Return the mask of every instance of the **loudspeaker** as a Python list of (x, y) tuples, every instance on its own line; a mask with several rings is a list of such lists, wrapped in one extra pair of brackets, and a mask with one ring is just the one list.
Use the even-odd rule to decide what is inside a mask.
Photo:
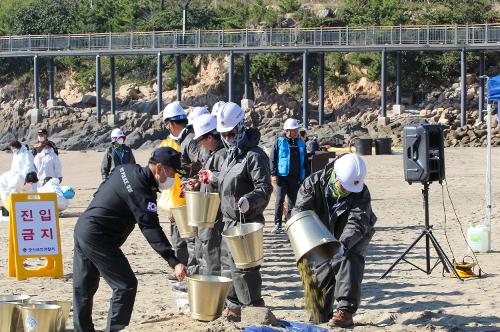
[(436, 181), (442, 182), (445, 178), (444, 140), (444, 134), (442, 125), (430, 124), (410, 124), (405, 127), (403, 132), (404, 146), (403, 154), (404, 164), (404, 172), (405, 180), (410, 183), (415, 182), (429, 183)]

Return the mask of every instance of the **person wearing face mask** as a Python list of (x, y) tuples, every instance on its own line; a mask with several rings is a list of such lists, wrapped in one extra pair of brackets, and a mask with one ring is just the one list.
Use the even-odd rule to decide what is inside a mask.
[(272, 233), (283, 233), (282, 222), (283, 208), (285, 197), (288, 196), (288, 210), (286, 220), (288, 220), (296, 200), (297, 195), (300, 185), (309, 174), (307, 159), (306, 146), (305, 142), (299, 138), (299, 132), (300, 124), (296, 119), (290, 118), (285, 121), (284, 126), (285, 134), (277, 138), (270, 156), (270, 163), (272, 179), (275, 185), (276, 191), (275, 216), (275, 226)]
[(103, 180), (107, 179), (116, 166), (126, 164), (135, 164), (136, 162), (131, 148), (125, 144), (126, 136), (122, 130), (116, 127), (111, 133), (111, 146), (108, 148), (101, 164), (101, 173)]
[(32, 149), (32, 152), (34, 156), (35, 156), (42, 151), (44, 145), (48, 143), (53, 150), (56, 155), (58, 155), (58, 149), (55, 144), (55, 143), (49, 140), (48, 139), (48, 133), (47, 129), (43, 128), (42, 128), (37, 131), (37, 141), (34, 145)]
[(121, 247), (137, 224), (144, 236), (151, 246), (173, 269), (178, 280), (183, 280), (187, 272), (186, 266), (179, 261), (160, 225), (157, 210), (157, 192), (172, 185), (172, 179), (176, 173), (183, 174), (185, 170), (181, 168), (180, 154), (172, 148), (162, 147), (154, 151), (146, 167), (134, 164), (119, 165), (106, 181), (101, 184), (87, 209), (79, 218), (75, 226), (74, 235), (73, 287), (74, 332), (95, 332), (91, 317), (93, 297), (98, 287), (101, 276), (113, 290), (106, 331), (119, 331), (128, 326), (133, 309), (137, 288), (137, 280)]
[[(199, 173), (202, 184), (199, 190), (202, 192), (218, 193), (218, 175), (226, 156), (226, 150), (219, 134), (216, 129), (217, 125), (217, 118), (211, 114), (204, 114), (195, 119), (193, 126), (195, 134), (194, 138), (203, 149), (209, 153)], [(219, 208), (214, 227), (210, 228), (198, 227), (198, 236), (195, 240), (200, 242), (201, 252), (201, 258), (198, 260), (202, 262), (200, 270), (200, 274), (211, 275), (221, 275), (221, 249), (222, 231), (224, 224), (222, 218), (222, 214)]]
[[(188, 125), (188, 117), (179, 102), (174, 102), (167, 105), (163, 112), (163, 121), (166, 128), (169, 132), (169, 137), (161, 142), (160, 147), (171, 147), (180, 152), (182, 164), (187, 173), (183, 176), (177, 175), (173, 186), (162, 194), (162, 203), (162, 207), (166, 207), (167, 211), (172, 208), (187, 204), (183, 195), (184, 187), (183, 182), (196, 176), (201, 167), (200, 161), (202, 157), (198, 144), (193, 139), (194, 135), (191, 126)], [(197, 260), (195, 238), (182, 239), (174, 219), (170, 213), (171, 227), (171, 239), (177, 256), (182, 263), (188, 266), (189, 272), (193, 274), (197, 273), (199, 269), (199, 263)], [(178, 284), (173, 287), (179, 291), (187, 291), (187, 286), (184, 284)]]
[[(361, 295), (361, 285), (364, 272), (366, 252), (371, 239), (374, 234), (374, 226), (377, 219), (372, 210), (370, 192), (364, 182), (366, 174), (366, 164), (358, 154), (345, 154), (307, 178), (300, 188), (292, 216), (299, 212), (310, 210), (314, 211), (330, 231), (341, 243), (341, 248), (336, 255), (315, 266), (310, 266), (319, 285), (325, 295), (325, 304), (321, 311), (321, 322), (329, 321), (329, 326), (344, 327), (349, 327), (354, 325), (352, 317), (359, 307)], [(334, 301), (338, 302), (335, 309)]]
[(35, 166), (37, 171), (37, 175), (39, 179), (44, 179), (47, 177), (54, 178), (58, 178), (61, 184), (63, 178), (62, 173), (62, 169), (61, 162), (58, 155), (54, 151), (50, 143), (45, 141), (42, 145), (43, 149), (35, 156), (34, 161)]
[[(269, 158), (259, 146), (260, 134), (259, 130), (255, 128), (244, 128), (244, 112), (236, 103), (228, 102), (222, 106), (217, 117), (217, 131), (221, 134), (223, 143), (227, 150), (227, 156), (222, 165), (218, 178), (218, 187), (221, 200), (221, 208), (224, 224), (224, 230), (236, 226), (240, 220), (244, 223), (264, 223), (265, 221), (263, 213), (269, 202), (273, 189), (271, 181), (271, 174)], [(265, 306), (261, 295), (262, 281), (259, 266), (247, 269), (237, 269), (226, 241), (223, 237), (221, 247), (222, 276), (230, 277), (233, 282), (227, 297), (226, 308), (222, 315), (226, 317), (240, 317), (242, 306)]]
[(20, 173), (21, 174), (26, 174), (29, 172), (35, 172), (34, 159), (33, 155), (26, 146), (21, 144), (19, 141), (15, 140), (10, 143), (10, 148), (13, 154), (11, 165), (11, 171)]

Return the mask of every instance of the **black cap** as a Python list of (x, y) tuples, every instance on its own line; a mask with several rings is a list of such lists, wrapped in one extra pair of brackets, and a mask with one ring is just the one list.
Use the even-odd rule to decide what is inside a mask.
[(186, 174), (186, 171), (182, 169), (181, 164), (181, 154), (173, 148), (169, 147), (160, 147), (153, 151), (153, 153), (150, 159), (150, 163), (155, 164), (159, 163), (165, 166), (171, 167), (178, 173), (182, 175)]

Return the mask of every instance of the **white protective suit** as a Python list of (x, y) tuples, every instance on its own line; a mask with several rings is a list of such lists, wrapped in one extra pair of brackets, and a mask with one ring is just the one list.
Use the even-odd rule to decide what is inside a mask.
[(53, 178), (50, 180), (44, 185), (38, 189), (39, 194), (40, 193), (56, 193), (57, 197), (57, 203), (59, 211), (62, 211), (68, 208), (69, 204), (69, 200), (65, 198), (62, 190), (60, 184), (59, 179), (55, 178)]
[(37, 176), (41, 184), (46, 177), (57, 178), (62, 178), (62, 169), (60, 160), (57, 154), (55, 154), (54, 149), (50, 148), (48, 153), (44, 150), (37, 154), (34, 159), (35, 166), (37, 170)]
[(31, 185), (25, 185), (25, 175), (17, 172), (9, 171), (0, 175), (0, 197), (3, 203), (5, 199), (13, 193), (33, 192), (35, 188)]
[(29, 151), (25, 145), (22, 145), (18, 152), (13, 155), (11, 166), (11, 171), (20, 173), (25, 177), (27, 173), (35, 171), (34, 157), (31, 151)]

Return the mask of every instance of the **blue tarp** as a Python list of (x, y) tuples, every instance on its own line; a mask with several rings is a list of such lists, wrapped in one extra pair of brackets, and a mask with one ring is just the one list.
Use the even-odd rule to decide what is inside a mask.
[[(328, 329), (307, 324), (303, 323), (286, 321), (280, 321), (280, 325), (285, 331), (290, 332), (328, 332)], [(267, 326), (249, 326), (244, 328), (244, 332), (279, 332), (284, 330), (282, 329), (278, 329)]]
[(487, 98), (489, 102), (494, 101), (500, 101), (500, 75), (497, 76), (493, 77), (492, 77), (488, 79), (487, 88)]

